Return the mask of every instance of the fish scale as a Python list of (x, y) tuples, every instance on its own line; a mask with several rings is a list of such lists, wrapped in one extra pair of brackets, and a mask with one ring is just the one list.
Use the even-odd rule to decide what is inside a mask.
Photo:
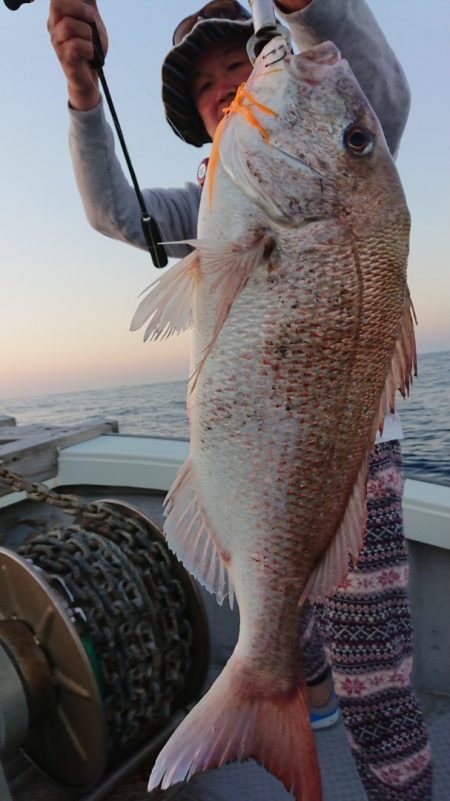
[[(251, 417), (268, 428), (270, 438), (284, 450), (290, 442), (283, 444), (283, 431), (278, 431), (275, 417), (267, 415), (267, 405), (269, 401), (276, 408), (281, 405), (280, 399), (289, 398), (292, 408), (288, 418), (293, 422), (288, 430), (289, 442), (292, 438), (291, 427), (299, 436), (301, 448), (305, 444), (301, 440), (302, 430), (293, 419), (295, 415), (305, 415), (310, 421), (309, 408), (312, 402), (322, 400), (322, 407), (330, 405), (330, 411), (324, 416), (323, 411), (317, 412), (322, 424), (325, 417), (329, 417), (334, 435), (335, 421), (333, 413), (339, 406), (334, 399), (323, 395), (321, 383), (321, 374), (326, 372), (328, 382), (333, 381), (340, 368), (335, 356), (336, 346), (331, 342), (328, 351), (329, 363), (305, 389), (305, 380), (310, 354), (301, 335), (302, 323), (299, 331), (293, 330), (290, 337), (295, 341), (288, 356), (285, 351), (274, 361), (277, 351), (276, 343), (279, 338), (280, 316), (276, 307), (272, 315), (274, 322), (271, 330), (262, 338), (262, 356), (256, 351), (251, 364), (247, 359), (240, 375), (243, 385), (250, 379), (253, 390), (253, 396), (261, 400), (261, 409), (252, 401)], [(226, 393), (228, 354), (234, 348), (236, 361), (240, 360), (239, 345), (240, 341), (236, 331), (241, 315), (239, 305), (251, 310), (253, 331), (257, 331), (260, 307), (268, 308), (268, 301), (259, 291), (259, 286), (257, 282), (252, 296), (250, 286), (241, 296), (228, 320), (226, 329), (217, 343), (217, 355), (212, 353), (197, 389), (197, 398), (204, 391), (208, 393), (213, 415), (216, 409), (217, 398), (220, 397), (220, 409), (224, 407)], [(243, 427), (240, 420), (232, 417), (233, 429), (229, 430), (230, 416), (223, 417), (222, 410), (219, 415), (218, 427), (214, 428), (214, 440), (211, 445), (211, 459), (215, 460), (219, 442), (232, 442), (232, 435)], [(241, 431), (239, 447), (248, 446), (253, 453), (256, 443), (254, 436), (248, 443), (247, 436)], [(285, 305), (285, 291), (284, 286), (277, 299), (277, 307)], [(235, 381), (232, 374), (230, 395), (232, 413)], [(330, 452), (327, 445), (334, 442), (334, 436), (326, 438), (326, 454)], [(311, 432), (312, 444), (316, 443), (319, 432), (314, 435), (314, 427)], [(281, 338), (287, 351), (289, 341), (283, 333)], [(218, 377), (216, 393), (212, 390), (214, 377)], [(202, 419), (203, 425), (208, 425), (208, 415)], [(323, 456), (316, 455), (320, 468)], [(293, 291), (298, 297), (299, 289), (294, 285)], [(349, 351), (353, 352), (353, 335)], [(270, 464), (277, 464), (277, 460), (269, 459)], [(333, 331), (336, 327), (334, 319), (331, 324)], [(291, 325), (289, 313), (287, 325)], [(203, 432), (202, 441), (208, 432)], [(256, 479), (252, 485), (258, 486)], [(266, 359), (267, 365), (261, 364)]]
[(300, 611), (306, 598), (326, 595), (342, 582), (361, 549), (367, 512), (366, 493), (369, 457), (387, 405), (393, 406), (396, 389), (407, 392), (415, 364), (412, 308), (405, 280), (410, 218), (401, 185), (378, 121), (346, 63), (332, 43), (324, 43), (296, 56), (288, 53), (283, 39), (275, 39), (260, 55), (247, 85), (239, 90), (216, 134), (201, 205), (195, 250), (157, 282), (140, 304), (132, 323), (134, 329), (147, 322), (146, 335), (153, 339), (192, 327), (191, 379), (189, 388), (190, 452), (167, 498), (165, 532), (170, 547), (204, 586), (222, 600), (236, 597), (241, 614), (237, 648), (214, 685), (178, 728), (157, 759), (148, 787), (167, 787), (202, 770), (253, 757), (278, 777), (298, 801), (321, 801), (320, 776), (310, 725), (299, 648)]

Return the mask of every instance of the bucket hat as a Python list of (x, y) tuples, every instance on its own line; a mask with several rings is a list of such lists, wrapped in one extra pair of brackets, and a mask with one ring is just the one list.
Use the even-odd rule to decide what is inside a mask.
[(208, 48), (222, 41), (236, 39), (245, 43), (253, 32), (252, 16), (248, 10), (233, 0), (213, 0), (197, 12), (182, 20), (175, 31), (173, 47), (167, 55), (162, 66), (162, 97), (167, 121), (176, 134), (188, 143), (200, 147), (211, 140), (196, 109), (190, 90), (190, 77), (192, 66), (196, 58)]

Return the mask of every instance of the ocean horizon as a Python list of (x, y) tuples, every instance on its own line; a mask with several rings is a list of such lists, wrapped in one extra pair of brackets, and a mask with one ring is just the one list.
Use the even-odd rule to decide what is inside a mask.
[[(148, 383), (16, 397), (0, 398), (0, 414), (14, 417), (18, 425), (41, 423), (52, 425), (65, 425), (85, 422), (94, 417), (110, 418), (117, 421), (121, 434), (154, 436), (189, 439), (189, 430), (186, 407), (187, 380), (165, 382)], [(409, 397), (404, 399), (398, 394), (396, 403), (404, 434), (402, 448), (406, 476), (424, 481), (450, 484), (450, 351), (438, 351), (418, 355), (419, 369)]]

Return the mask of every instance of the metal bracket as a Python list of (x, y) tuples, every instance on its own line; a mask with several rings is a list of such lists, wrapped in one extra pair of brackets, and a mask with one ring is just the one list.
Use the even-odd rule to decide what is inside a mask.
[(289, 29), (276, 19), (273, 6), (273, 0), (249, 0), (253, 16), (254, 28), (254, 32), (247, 44), (247, 52), (250, 60), (254, 65), (258, 56), (266, 44), (278, 35), (282, 35), (286, 40), (291, 49), (291, 37)]

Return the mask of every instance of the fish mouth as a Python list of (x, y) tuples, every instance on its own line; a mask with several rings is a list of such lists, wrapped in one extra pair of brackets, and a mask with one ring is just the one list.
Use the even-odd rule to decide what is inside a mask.
[(268, 69), (275, 64), (283, 60), (291, 54), (288, 43), (282, 36), (276, 36), (269, 44), (272, 45), (271, 49), (267, 51), (268, 44), (261, 54), (261, 59), (264, 69)]
[(281, 35), (276, 35), (264, 48), (258, 58), (254, 72), (255, 78), (268, 73), (274, 65), (284, 62), (283, 66), (287, 69), (293, 79), (307, 84), (311, 87), (318, 85), (341, 60), (341, 53), (333, 42), (327, 41), (316, 44), (299, 53), (293, 53), (287, 40)]

